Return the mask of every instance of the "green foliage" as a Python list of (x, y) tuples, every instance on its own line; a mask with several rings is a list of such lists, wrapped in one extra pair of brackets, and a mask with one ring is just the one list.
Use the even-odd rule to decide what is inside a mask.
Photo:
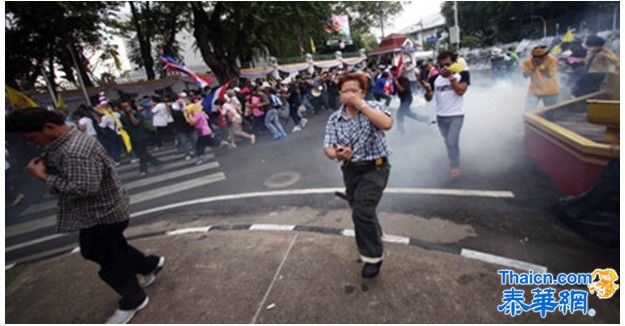
[[(461, 43), (463, 47), (488, 46), (498, 43), (506, 43), (520, 40), (524, 38), (538, 38), (543, 36), (543, 22), (538, 18), (532, 18), (532, 16), (544, 18), (547, 22), (547, 35), (554, 35), (556, 21), (560, 27), (560, 34), (563, 34), (567, 27), (578, 28), (586, 22), (594, 22), (594, 26), (587, 26), (596, 31), (609, 26), (611, 18), (611, 5), (619, 5), (615, 2), (605, 2), (601, 3), (585, 1), (575, 2), (518, 2), (484, 1), (473, 2), (465, 1), (458, 1), (458, 18), (461, 31)], [(442, 6), (441, 11), (447, 22), (448, 27), (453, 26), (454, 22), (453, 2), (447, 1)]]

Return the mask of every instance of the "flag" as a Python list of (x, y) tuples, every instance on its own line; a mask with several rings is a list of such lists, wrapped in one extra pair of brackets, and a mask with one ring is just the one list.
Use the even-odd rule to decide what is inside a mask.
[(208, 86), (208, 82), (200, 77), (194, 72), (189, 69), (185, 66), (179, 63), (174, 59), (169, 56), (164, 55), (162, 48), (161, 51), (160, 61), (164, 64), (164, 69), (173, 72), (178, 72), (183, 73), (190, 77), (191, 79), (195, 81), (198, 86), (203, 89), (204, 87)]
[(397, 68), (395, 72), (395, 77), (396, 77), (400, 76), (401, 72), (401, 70), (403, 67), (403, 48), (402, 51), (400, 53), (399, 62), (398, 60)]
[(24, 94), (12, 88), (5, 84), (6, 93), (8, 97), (9, 102), (12, 107), (17, 109), (28, 108), (38, 108), (39, 106), (37, 103)]
[(559, 54), (561, 51), (561, 45), (564, 43), (568, 43), (573, 41), (574, 39), (574, 33), (572, 29), (568, 29), (566, 34), (563, 37), (562, 42), (554, 47), (551, 52), (555, 55)]
[(65, 106), (63, 99), (60, 93), (57, 93), (57, 108), (64, 108)]
[(121, 71), (122, 67), (122, 64), (120, 59), (119, 58), (118, 53), (115, 49), (111, 49), (110, 52), (110, 53), (114, 60), (115, 65), (117, 69), (117, 70)]
[(310, 39), (310, 45), (311, 51), (312, 53), (316, 53), (316, 49), (315, 44), (311, 36)]
[(203, 109), (206, 114), (217, 111), (214, 104), (218, 99), (225, 99), (225, 94), (233, 81), (234, 83), (234, 79), (230, 81), (213, 90), (203, 99), (202, 104)]

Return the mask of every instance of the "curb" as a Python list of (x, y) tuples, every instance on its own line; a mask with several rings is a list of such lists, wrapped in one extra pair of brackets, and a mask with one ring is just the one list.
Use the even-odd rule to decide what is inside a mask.
[[(304, 232), (347, 237), (354, 237), (354, 230), (317, 226), (270, 224), (231, 224), (227, 225), (211, 225), (154, 232), (131, 236), (126, 239), (131, 240), (137, 240), (161, 236), (170, 236), (186, 234), (231, 231), (271, 231)], [(537, 273), (546, 273), (548, 269), (544, 266), (538, 265), (532, 263), (495, 255), (461, 247), (450, 244), (440, 244), (402, 236), (392, 235), (385, 234), (382, 238), (383, 242), (388, 243), (407, 245), (431, 251), (435, 251), (458, 255), (467, 258), (481, 261), (492, 264), (523, 270), (531, 270)], [(5, 269), (9, 269), (18, 264), (25, 264), (48, 259), (68, 254), (78, 253), (80, 250), (78, 246), (72, 249), (67, 249), (44, 256), (31, 259), (27, 259), (21, 262), (9, 265)]]

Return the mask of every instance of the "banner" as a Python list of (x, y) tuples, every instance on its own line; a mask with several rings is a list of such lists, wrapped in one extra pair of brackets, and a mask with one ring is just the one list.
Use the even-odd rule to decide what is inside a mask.
[(349, 17), (346, 15), (332, 15), (329, 20), (324, 27), (325, 31), (331, 35), (327, 43), (328, 46), (332, 46), (337, 45), (342, 48), (346, 45), (353, 45), (349, 23)]

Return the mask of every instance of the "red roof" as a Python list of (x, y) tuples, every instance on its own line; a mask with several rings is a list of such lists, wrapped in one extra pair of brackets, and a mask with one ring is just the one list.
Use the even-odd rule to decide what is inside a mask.
[(381, 42), (379, 46), (371, 51), (370, 55), (374, 55), (400, 51), (406, 39), (405, 35), (397, 34), (390, 34)]

